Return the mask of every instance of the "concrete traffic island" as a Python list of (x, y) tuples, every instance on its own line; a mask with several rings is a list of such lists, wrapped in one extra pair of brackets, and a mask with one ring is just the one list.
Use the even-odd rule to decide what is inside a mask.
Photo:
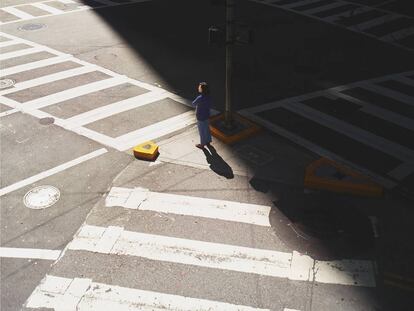
[(320, 158), (307, 166), (304, 179), (304, 187), (307, 188), (325, 190), (335, 192), (374, 197), (381, 197), (383, 194), (383, 188), (369, 179), (369, 178), (359, 173), (341, 165), (327, 158)]
[(237, 114), (232, 114), (232, 119), (231, 126), (228, 126), (225, 121), (225, 114), (220, 114), (215, 116), (210, 119), (210, 128), (212, 135), (220, 140), (226, 144), (232, 144), (240, 141), (250, 137), (256, 134), (260, 131), (260, 127), (254, 123), (241, 116)]

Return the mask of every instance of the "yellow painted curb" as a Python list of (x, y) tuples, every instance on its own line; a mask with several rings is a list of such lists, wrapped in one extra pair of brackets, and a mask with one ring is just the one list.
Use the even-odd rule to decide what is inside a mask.
[(152, 161), (156, 159), (158, 155), (158, 145), (151, 141), (147, 141), (134, 147), (133, 150), (134, 156), (139, 159)]
[[(336, 192), (377, 197), (382, 196), (383, 192), (383, 188), (369, 179), (368, 177), (342, 166), (335, 162), (326, 158), (321, 158), (311, 163), (306, 169), (304, 180), (304, 186), (308, 188), (319, 189)], [(323, 166), (333, 167), (338, 173), (342, 174), (349, 179), (352, 179), (353, 181), (339, 179), (334, 176), (317, 176), (317, 170)]]
[(215, 116), (210, 119), (210, 130), (213, 136), (217, 138), (226, 144), (232, 144), (252, 136), (260, 131), (260, 127), (254, 123), (247, 119), (237, 114), (234, 114), (233, 117), (236, 120), (246, 126), (246, 129), (236, 134), (232, 135), (227, 135), (212, 125), (213, 122), (224, 119), (224, 113), (219, 115)]

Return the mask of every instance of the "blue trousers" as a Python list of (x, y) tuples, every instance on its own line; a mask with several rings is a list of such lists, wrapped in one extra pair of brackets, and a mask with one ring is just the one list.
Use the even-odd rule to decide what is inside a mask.
[(198, 129), (200, 137), (200, 144), (202, 145), (206, 145), (212, 141), (211, 135), (209, 127), (209, 121), (208, 119), (204, 121), (197, 121)]

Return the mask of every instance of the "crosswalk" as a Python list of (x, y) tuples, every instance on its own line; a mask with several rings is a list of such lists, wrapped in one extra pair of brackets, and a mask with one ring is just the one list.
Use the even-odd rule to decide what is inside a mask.
[(405, 49), (412, 51), (414, 50), (414, 17), (381, 9), (377, 7), (372, 7), (350, 1), (338, 0), (251, 0), (251, 1), (264, 4), (292, 12), (327, 23), (359, 33), (399, 47)]
[(265, 104), (239, 112), (273, 131), (307, 148), (320, 155), (328, 157), (357, 168), (361, 171), (366, 173), (388, 188), (393, 188), (399, 183), (412, 178), (414, 171), (414, 71), (410, 71), (353, 83)]
[[(85, 275), (76, 268), (80, 261), (84, 265), (95, 265), (93, 257), (104, 259), (107, 264), (119, 260), (128, 266), (123, 260), (134, 261), (133, 270), (126, 273), (137, 275), (143, 274), (146, 268), (144, 262), (137, 264), (135, 258), (155, 263), (166, 263), (174, 265), (169, 268), (169, 273), (174, 274), (173, 267), (184, 267), (190, 269), (192, 275), (196, 275), (199, 269), (209, 269), (213, 271), (239, 273), (252, 276), (268, 277), (276, 281), (285, 279), (291, 282), (310, 283), (359, 288), (371, 288), (376, 287), (374, 262), (370, 260), (356, 260), (346, 259), (330, 261), (317, 260), (295, 251), (289, 252), (211, 242), (207, 235), (201, 240), (124, 229), (130, 225), (127, 219), (119, 217), (102, 226), (89, 224), (87, 220), (68, 245), (50, 273), (42, 281), (27, 300), (25, 307), (30, 309), (51, 308), (55, 310), (196, 310), (237, 310), (241, 311), (282, 310), (292, 310), (293, 305), (287, 305), (274, 302), (268, 305), (259, 303), (254, 305), (232, 301), (206, 299), (201, 292), (196, 298), (181, 292), (177, 289), (175, 293), (168, 290), (155, 291), (150, 288), (130, 287), (114, 282), (101, 282), (102, 279), (115, 279), (114, 275), (123, 274), (115, 266), (111, 268), (111, 275), (105, 275), (103, 266), (95, 273)], [(186, 222), (191, 222), (195, 219), (218, 219), (226, 223), (231, 222), (236, 225), (269, 228), (270, 224), (263, 221), (257, 221), (257, 217), (270, 218), (271, 207), (266, 206), (153, 192), (142, 188), (131, 188), (113, 187), (98, 209), (109, 210), (118, 209), (118, 215), (124, 211), (140, 215), (146, 213), (161, 213), (166, 216), (183, 216)], [(168, 275), (158, 275), (161, 279), (147, 280), (151, 283), (167, 284)], [(75, 263), (69, 258), (76, 258)], [(62, 276), (58, 271), (65, 271)], [(241, 289), (233, 288), (236, 292)]]
[(151, 0), (87, 0), (83, 1), (79, 0), (49, 0), (45, 1), (41, 1), (4, 7), (0, 8), (0, 25), (2, 25), (35, 19), (41, 17), (60, 15), (74, 12), (78, 12), (93, 9), (116, 6), (134, 3), (138, 3), (150, 1)]
[[(0, 58), (2, 62), (1, 79), (15, 81), (14, 86), (0, 90), (0, 104), (2, 108), (0, 117), (4, 117), (14, 113), (21, 112), (29, 114), (37, 118), (54, 118), (54, 124), (103, 144), (121, 151), (126, 150), (139, 143), (164, 136), (193, 124), (195, 120), (194, 113), (188, 100), (155, 86), (132, 79), (58, 51), (5, 33), (0, 33), (1, 40), (0, 47), (1, 51)], [(130, 114), (151, 116), (150, 122), (140, 118), (139, 122), (124, 123)], [(161, 106), (165, 107), (162, 113), (151, 113), (152, 107), (156, 107), (159, 112)]]

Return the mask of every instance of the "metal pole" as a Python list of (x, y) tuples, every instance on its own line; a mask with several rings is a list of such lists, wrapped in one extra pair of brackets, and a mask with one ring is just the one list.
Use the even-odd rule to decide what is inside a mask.
[(226, 0), (226, 65), (225, 100), (225, 127), (231, 128), (233, 124), (232, 119), (232, 112), (231, 108), (232, 100), (232, 71), (233, 53), (233, 49), (235, 28), (234, 14), (235, 0)]

